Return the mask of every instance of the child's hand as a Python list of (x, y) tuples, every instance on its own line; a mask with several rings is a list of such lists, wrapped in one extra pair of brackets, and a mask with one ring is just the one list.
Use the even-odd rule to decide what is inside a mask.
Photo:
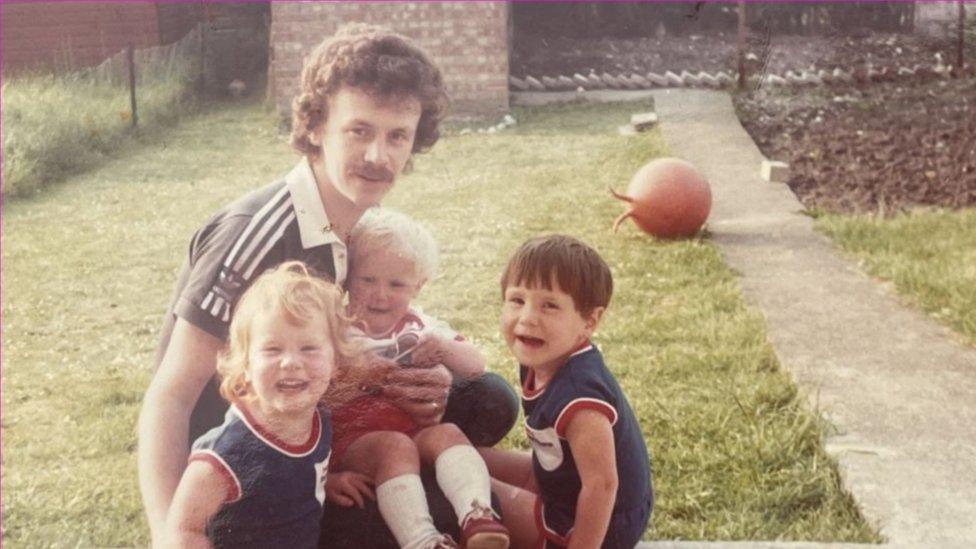
[(344, 472), (328, 473), (326, 483), (326, 494), (328, 501), (347, 508), (354, 504), (361, 508), (365, 506), (364, 496), (375, 501), (375, 496), (370, 486), (372, 481), (370, 476), (351, 471), (342, 471)]

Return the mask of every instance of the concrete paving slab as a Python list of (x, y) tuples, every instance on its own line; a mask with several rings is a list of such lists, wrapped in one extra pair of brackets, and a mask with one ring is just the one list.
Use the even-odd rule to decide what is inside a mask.
[(866, 515), (895, 547), (976, 547), (976, 350), (927, 317), (907, 307), (882, 284), (869, 278), (841, 255), (830, 241), (813, 230), (813, 223), (788, 187), (765, 183), (755, 169), (765, 159), (738, 122), (727, 93), (698, 90), (655, 90), (655, 105), (672, 155), (693, 162), (712, 184), (713, 209), (708, 226), (727, 263), (739, 274), (744, 296), (764, 313), (777, 355), (815, 407), (838, 429), (827, 438), (827, 449), (837, 458), (845, 482)]
[[(867, 549), (878, 548), (878, 545), (868, 544), (829, 543), (805, 542), (746, 541), (734, 542), (730, 541), (715, 541), (711, 542), (691, 541), (655, 541), (651, 542), (640, 542), (635, 549)], [(884, 549), (890, 549), (887, 545)]]

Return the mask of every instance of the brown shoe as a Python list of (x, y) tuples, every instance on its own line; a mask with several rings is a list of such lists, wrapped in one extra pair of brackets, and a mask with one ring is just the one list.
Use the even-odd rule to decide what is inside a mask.
[(510, 535), (506, 527), (499, 522), (497, 517), (490, 507), (484, 506), (474, 502), (472, 511), (465, 516), (461, 524), (461, 545), (466, 549), (508, 549), (510, 541)]

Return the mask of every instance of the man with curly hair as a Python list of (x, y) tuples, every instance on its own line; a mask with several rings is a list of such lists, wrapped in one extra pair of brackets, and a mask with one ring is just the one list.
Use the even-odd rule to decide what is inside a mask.
[[(186, 464), (190, 442), (221, 422), (227, 406), (217, 393), (216, 359), (225, 342), (233, 304), (256, 276), (285, 261), (300, 260), (341, 286), (346, 280), (347, 235), (366, 209), (379, 203), (405, 169), (410, 169), (412, 154), (424, 152), (436, 143), (447, 103), (441, 73), (424, 52), (406, 38), (381, 27), (348, 24), (312, 51), (305, 61), (299, 95), (294, 99), (291, 145), (304, 156), (285, 178), (254, 191), (218, 211), (193, 237), (163, 327), (154, 376), (146, 392), (138, 426), (138, 462), (140, 485), (153, 539), (159, 539), (177, 483)], [(514, 392), (502, 378), (491, 373), (462, 386), (452, 386), (451, 374), (442, 366), (424, 369), (402, 369), (381, 361), (364, 370), (383, 380), (382, 391), (422, 426), (446, 420), (458, 424), (474, 445), (489, 446), (501, 439), (514, 424), (518, 405)], [(392, 542), (374, 505), (363, 510), (326, 509), (322, 543), (330, 546), (379, 547)], [(376, 385), (368, 380), (345, 379), (334, 382), (333, 401), (356, 397), (359, 389)], [(435, 521), (457, 529), (449, 504), (430, 502)], [(375, 538), (360, 537), (373, 530), (382, 534)]]

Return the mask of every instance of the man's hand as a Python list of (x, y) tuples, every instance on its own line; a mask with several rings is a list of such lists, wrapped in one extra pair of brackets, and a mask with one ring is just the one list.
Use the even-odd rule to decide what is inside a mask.
[(386, 377), (392, 372), (402, 367), (392, 360), (368, 352), (360, 364), (354, 367), (347, 365), (342, 366), (343, 373), (331, 383), (323, 399), (331, 407), (342, 405), (365, 394), (380, 394), (386, 382)]
[(367, 475), (351, 471), (328, 473), (325, 488), (328, 501), (344, 507), (349, 507), (354, 504), (361, 508), (365, 507), (365, 497), (375, 501), (375, 496), (370, 486), (373, 480)]
[(421, 334), (419, 341), (415, 347), (411, 350), (411, 366), (425, 368), (432, 367), (447, 362), (448, 356), (448, 347), (442, 337), (430, 332), (426, 332)]
[(381, 393), (392, 400), (420, 426), (427, 426), (437, 424), (443, 416), (452, 381), (451, 373), (444, 365), (439, 365), (429, 368), (409, 368), (399, 367), (388, 374)]

